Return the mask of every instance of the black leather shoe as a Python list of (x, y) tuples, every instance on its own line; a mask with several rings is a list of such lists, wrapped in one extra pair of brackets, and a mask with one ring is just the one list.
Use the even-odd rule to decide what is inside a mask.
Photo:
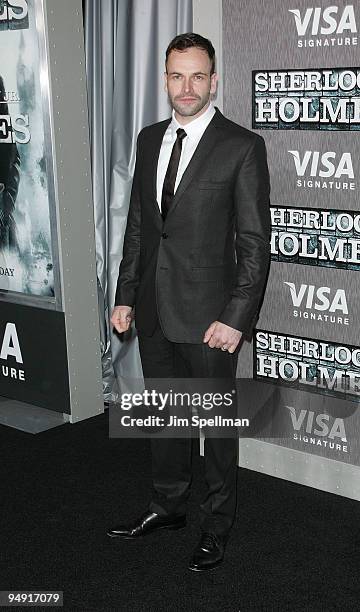
[(224, 539), (212, 533), (208, 533), (204, 532), (201, 537), (199, 544), (195, 549), (188, 568), (193, 571), (203, 571), (212, 569), (219, 565), (222, 561), (224, 556), (225, 544)]
[(178, 516), (167, 516), (163, 517), (155, 513), (145, 512), (139, 519), (133, 522), (133, 524), (125, 526), (123, 525), (114, 527), (108, 530), (107, 535), (111, 537), (118, 537), (128, 539), (133, 539), (141, 537), (160, 529), (164, 529), (175, 530), (183, 528), (186, 526), (186, 515)]

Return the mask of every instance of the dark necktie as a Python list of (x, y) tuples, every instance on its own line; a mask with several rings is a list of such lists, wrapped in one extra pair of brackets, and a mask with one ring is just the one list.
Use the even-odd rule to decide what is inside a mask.
[(177, 128), (177, 138), (174, 144), (164, 180), (162, 194), (161, 207), (161, 211), (164, 222), (171, 205), (174, 195), (174, 191), (178, 168), (182, 149), (182, 140), (187, 136), (186, 132), (181, 128)]

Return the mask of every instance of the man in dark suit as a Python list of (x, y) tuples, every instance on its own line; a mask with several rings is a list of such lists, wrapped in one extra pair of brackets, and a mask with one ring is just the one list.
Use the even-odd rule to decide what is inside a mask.
[[(165, 87), (173, 109), (172, 118), (144, 128), (138, 136), (136, 165), (115, 301), (111, 322), (120, 334), (130, 327), (134, 311), (144, 378), (169, 378), (184, 377), (234, 379), (241, 335), (250, 335), (257, 318), (268, 270), (270, 225), (269, 180), (264, 141), (260, 136), (228, 120), (211, 104), (211, 96), (216, 93), (215, 52), (210, 41), (196, 34), (190, 33), (175, 37), (166, 51)], [(200, 508), (201, 538), (188, 567), (197, 571), (213, 568), (221, 562), (236, 508), (237, 439), (215, 437), (205, 439), (205, 477), (208, 488), (207, 496)], [(148, 510), (130, 525), (113, 527), (108, 533), (112, 537), (137, 538), (161, 528), (177, 529), (185, 526), (185, 515), (191, 480), (191, 440), (186, 438), (160, 439), (151, 439), (154, 494)]]

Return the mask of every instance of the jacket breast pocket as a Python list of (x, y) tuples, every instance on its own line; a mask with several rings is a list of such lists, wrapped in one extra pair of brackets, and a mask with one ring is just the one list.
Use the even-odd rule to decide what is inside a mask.
[(224, 190), (229, 189), (231, 184), (230, 181), (218, 181), (201, 180), (201, 178), (198, 182), (198, 189), (203, 190)]

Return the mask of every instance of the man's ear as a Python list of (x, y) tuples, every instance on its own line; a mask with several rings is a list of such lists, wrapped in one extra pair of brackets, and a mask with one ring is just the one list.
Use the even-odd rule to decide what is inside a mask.
[(168, 91), (167, 86), (167, 72), (164, 72), (164, 89), (166, 93)]
[(215, 71), (211, 76), (211, 81), (210, 92), (211, 94), (215, 94), (217, 89), (218, 75)]

